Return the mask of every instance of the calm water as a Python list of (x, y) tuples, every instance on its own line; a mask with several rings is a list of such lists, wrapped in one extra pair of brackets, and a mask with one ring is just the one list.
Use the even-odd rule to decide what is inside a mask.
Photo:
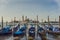
[(12, 35), (9, 35), (5, 36), (0, 36), (0, 40), (13, 40), (13, 36)]
[[(0, 36), (0, 40), (14, 40), (14, 38), (11, 34), (11, 36)], [(60, 37), (56, 37), (51, 35), (49, 35), (45, 38), (47, 38), (47, 40), (60, 40)], [(26, 36), (22, 37), (24, 38), (20, 38), (20, 40), (26, 40)], [(40, 40), (42, 39), (38, 36), (36, 40)]]

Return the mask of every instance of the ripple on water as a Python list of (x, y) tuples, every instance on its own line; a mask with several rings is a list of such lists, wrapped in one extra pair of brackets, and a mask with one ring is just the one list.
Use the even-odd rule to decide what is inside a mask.
[(13, 40), (13, 36), (8, 37), (10, 38), (4, 39), (7, 40)]
[(13, 37), (11, 36), (6, 36), (2, 35), (4, 36), (0, 36), (0, 40), (13, 40)]

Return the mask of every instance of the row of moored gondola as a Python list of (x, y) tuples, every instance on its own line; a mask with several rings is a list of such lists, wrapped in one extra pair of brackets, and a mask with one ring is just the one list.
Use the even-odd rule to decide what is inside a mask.
[[(16, 36), (21, 36), (26, 35), (26, 28), (27, 30), (26, 24), (22, 25), (24, 26), (20, 28), (20, 27), (19, 23), (17, 26), (13, 28), (13, 32), (11, 26), (7, 26), (2, 29), (0, 29), (0, 35), (14, 34), (12, 35)], [(45, 26), (44, 28), (39, 26), (38, 24), (37, 34), (41, 36), (47, 35), (46, 34), (46, 33), (50, 34), (54, 35), (52, 34), (56, 35), (60, 35), (60, 28), (51, 26), (49, 27)], [(35, 37), (35, 29), (36, 31), (35, 27), (32, 26), (30, 27), (28, 32), (29, 36), (34, 37)]]

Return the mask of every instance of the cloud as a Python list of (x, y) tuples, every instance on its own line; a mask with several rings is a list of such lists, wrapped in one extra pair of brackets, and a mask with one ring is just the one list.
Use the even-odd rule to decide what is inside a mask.
[(11, 1), (12, 6), (13, 5), (16, 4), (20, 5), (21, 3), (23, 5), (24, 4), (28, 5), (26, 4), (31, 5), (39, 5), (43, 7), (50, 7), (48, 8), (53, 7), (57, 7), (58, 6), (57, 2), (53, 0), (54, 1), (50, 0), (24, 0), (26, 1), (22, 0), (13, 0), (15, 1)]
[(6, 8), (7, 4), (8, 6), (8, 1), (10, 0), (0, 0), (0, 8), (1, 10)]
[(53, 6), (58, 4), (53, 0), (54, 1), (50, 0), (0, 0), (0, 4), (5, 5), (10, 3), (11, 5), (14, 4), (26, 4), (24, 3), (29, 4), (36, 4), (39, 5), (37, 4), (46, 6), (50, 6), (54, 5)]
[[(38, 15), (40, 15), (41, 17), (43, 16), (43, 17), (48, 15), (56, 15), (56, 13), (58, 13), (57, 15), (59, 15), (60, 12), (60, 0), (0, 0), (0, 17), (2, 14), (3, 16), (12, 16), (13, 17), (13, 16), (18, 16), (19, 17), (20, 15), (28, 15), (28, 16), (31, 16), (32, 15), (32, 16), (34, 15), (34, 16), (38, 14)], [(34, 14), (36, 14), (34, 15)], [(43, 15), (44, 14), (44, 15)]]
[(60, 5), (59, 0), (58, 1), (56, 0), (0, 0), (0, 9), (10, 11), (11, 13), (11, 10), (14, 11), (20, 12), (18, 11), (23, 12), (24, 11), (25, 12), (30, 11), (28, 12), (32, 12), (32, 11), (37, 13), (38, 11), (47, 12), (56, 12), (57, 8), (58, 10), (59, 5), (58, 5), (59, 3)]

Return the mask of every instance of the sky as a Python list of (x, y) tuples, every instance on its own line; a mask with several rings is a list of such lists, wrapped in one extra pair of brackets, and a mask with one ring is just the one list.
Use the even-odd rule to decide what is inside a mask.
[[(11, 21), (11, 19), (14, 19), (12, 18), (17, 17), (18, 20), (22, 18), (21, 17), (22, 15), (27, 16), (28, 16), (28, 18), (36, 20), (36, 15), (40, 16), (39, 17), (39, 21), (43, 20), (41, 19), (47, 20), (47, 16), (50, 16), (50, 20), (54, 20), (56, 17), (57, 21), (60, 14), (60, 0), (0, 0), (0, 19), (1, 19), (1, 15), (2, 16), (4, 17), (4, 21)], [(1, 20), (0, 20), (0, 21), (1, 21)]]

